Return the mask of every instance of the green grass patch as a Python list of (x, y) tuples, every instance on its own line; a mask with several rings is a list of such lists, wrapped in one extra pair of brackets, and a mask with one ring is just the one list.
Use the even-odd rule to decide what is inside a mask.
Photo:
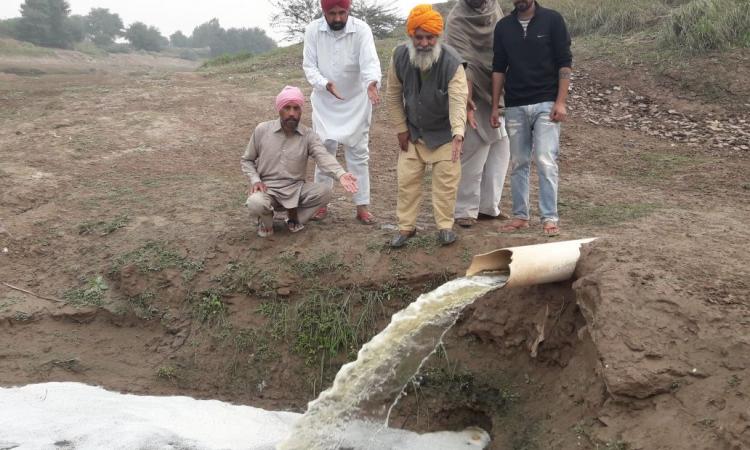
[(746, 0), (693, 0), (673, 10), (661, 27), (660, 39), (662, 44), (669, 47), (677, 48), (686, 53), (703, 53), (716, 50), (724, 50), (735, 47), (750, 47), (750, 3)]
[(107, 51), (97, 46), (93, 42), (79, 42), (74, 45), (74, 50), (96, 58), (104, 58), (108, 56)]
[(303, 48), (302, 44), (296, 44), (290, 46), (277, 48), (268, 52), (256, 55), (245, 54), (239, 55), (224, 55), (208, 60), (201, 65), (201, 69), (214, 72), (235, 73), (252, 73), (262, 71), (278, 70), (279, 69), (288, 71), (290, 67), (295, 67), (295, 70), (301, 71), (301, 67), (297, 67), (302, 58), (302, 52)]
[(176, 381), (178, 378), (178, 370), (174, 366), (169, 365), (163, 366), (158, 368), (156, 372), (157, 378), (168, 381)]
[(55, 52), (53, 50), (35, 45), (27, 42), (18, 41), (11, 39), (6, 39), (0, 38), (0, 55), (7, 56), (27, 56), (31, 57), (50, 56), (54, 56)]
[(70, 290), (63, 294), (63, 298), (67, 303), (77, 307), (92, 306), (98, 307), (103, 305), (105, 293), (108, 289), (108, 287), (102, 276), (97, 276), (88, 279), (85, 285), (82, 287)]
[(295, 255), (287, 253), (281, 256), (281, 262), (289, 267), (301, 277), (305, 279), (315, 277), (319, 275), (333, 273), (348, 269), (348, 266), (341, 260), (337, 254), (333, 253), (326, 253), (316, 258), (310, 260), (304, 261), (297, 260)]
[(78, 227), (78, 231), (79, 235), (87, 235), (96, 234), (101, 236), (105, 236), (110, 234), (121, 228), (124, 228), (130, 221), (130, 217), (126, 215), (121, 215), (108, 222), (104, 221), (99, 221), (93, 222), (93, 221), (81, 223)]
[(125, 265), (135, 265), (141, 273), (158, 272), (172, 268), (182, 270), (183, 278), (188, 281), (194, 278), (197, 273), (203, 270), (204, 266), (203, 262), (191, 259), (183, 256), (168, 247), (166, 243), (153, 241), (150, 241), (141, 247), (115, 259), (111, 271), (112, 273), (116, 273)]
[(570, 218), (577, 224), (581, 225), (604, 226), (611, 226), (639, 219), (648, 216), (661, 207), (660, 205), (652, 203), (624, 203), (598, 204), (579, 202), (563, 202), (561, 201), (559, 205), (564, 216)]
[(193, 304), (194, 316), (199, 322), (212, 326), (226, 324), (226, 319), (228, 312), (228, 306), (224, 303), (222, 292), (214, 289), (209, 289), (191, 297), (191, 303)]
[(232, 64), (239, 64), (244, 63), (256, 56), (251, 53), (247, 52), (237, 54), (224, 54), (209, 60), (203, 63), (201, 67), (206, 68), (218, 66), (222, 66)]
[(308, 362), (317, 361), (317, 356), (323, 353), (334, 356), (341, 351), (352, 352), (359, 348), (355, 325), (351, 319), (351, 310), (350, 295), (336, 288), (313, 293), (296, 307), (296, 314), (294, 350), (307, 358)]
[(556, 10), (562, 14), (572, 35), (581, 35), (595, 33), (620, 35), (652, 28), (665, 18), (671, 9), (667, 2), (659, 0), (549, 0), (545, 6)]
[(128, 304), (132, 307), (136, 316), (142, 319), (149, 320), (160, 314), (159, 310), (153, 303), (156, 298), (156, 294), (149, 290), (148, 290), (138, 295), (127, 299)]
[(407, 249), (416, 249), (421, 250), (428, 254), (432, 254), (435, 250), (441, 246), (436, 234), (418, 234), (418, 235), (408, 240), (406, 246)]
[(389, 283), (377, 288), (315, 288), (307, 292), (302, 301), (295, 305), (276, 300), (266, 301), (259, 307), (258, 312), (267, 318), (267, 331), (271, 338), (290, 342), (294, 352), (303, 357), (308, 365), (316, 364), (320, 361), (325, 361), (342, 354), (353, 357), (362, 345), (380, 331), (380, 324), (390, 317), (395, 305), (399, 309), (411, 300), (413, 294), (407, 287), (393, 283)]
[[(245, 263), (239, 263), (234, 261), (227, 264), (225, 271), (211, 280), (218, 283), (223, 292), (232, 292), (250, 294), (253, 292), (253, 279), (262, 272)], [(273, 288), (273, 286), (268, 286), (268, 288)]]
[(291, 326), (291, 320), (289, 312), (289, 306), (287, 303), (275, 300), (273, 300), (262, 303), (258, 309), (258, 312), (268, 319), (268, 331), (271, 337), (278, 340), (286, 338), (290, 334)]
[(642, 153), (634, 157), (628, 158), (622, 161), (622, 165), (618, 169), (618, 174), (629, 179), (637, 179), (639, 183), (650, 182), (668, 182), (670, 178), (680, 171), (691, 168), (697, 165), (706, 163), (711, 160), (704, 157), (698, 157), (667, 153)]

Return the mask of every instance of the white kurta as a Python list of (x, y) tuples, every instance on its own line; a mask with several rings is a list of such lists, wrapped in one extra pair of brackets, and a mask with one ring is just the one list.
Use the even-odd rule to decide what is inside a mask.
[[(344, 29), (337, 32), (332, 31), (323, 16), (308, 25), (305, 33), (303, 66), (307, 80), (313, 87), (311, 101), (313, 108), (312, 121), (314, 129), (323, 141), (333, 140), (345, 145), (357, 145), (368, 131), (371, 122), (372, 108), (367, 95), (367, 86), (374, 81), (380, 86), (381, 78), (381, 66), (370, 27), (365, 22), (350, 16)], [(336, 98), (325, 89), (329, 81), (334, 84), (343, 101)]]

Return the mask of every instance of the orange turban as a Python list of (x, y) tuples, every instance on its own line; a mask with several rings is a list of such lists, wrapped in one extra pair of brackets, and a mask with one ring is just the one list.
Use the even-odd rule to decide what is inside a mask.
[(414, 7), (411, 11), (407, 19), (407, 34), (410, 36), (414, 36), (416, 28), (420, 28), (425, 31), (434, 35), (442, 35), (444, 24), (441, 14), (437, 11), (433, 10), (432, 6), (428, 4), (421, 4)]

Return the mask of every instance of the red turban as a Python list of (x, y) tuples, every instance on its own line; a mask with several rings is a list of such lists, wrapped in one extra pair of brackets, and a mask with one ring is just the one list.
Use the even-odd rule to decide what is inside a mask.
[(327, 12), (334, 7), (338, 6), (344, 9), (349, 10), (351, 6), (351, 0), (321, 0), (321, 7), (324, 12)]

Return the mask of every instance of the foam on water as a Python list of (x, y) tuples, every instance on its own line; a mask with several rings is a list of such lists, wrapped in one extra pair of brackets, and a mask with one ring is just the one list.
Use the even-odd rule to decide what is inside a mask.
[[(212, 450), (216, 449), (245, 450), (272, 450), (291, 430), (292, 425), (301, 415), (293, 413), (268, 411), (211, 400), (197, 400), (186, 397), (158, 397), (121, 394), (78, 383), (47, 383), (14, 388), (0, 388), (0, 449), (29, 450), (50, 449), (107, 450)], [(374, 440), (366, 437), (372, 435), (371, 424), (353, 423), (342, 439), (346, 447), (355, 449), (402, 450), (431, 450), (442, 448), (483, 449), (489, 441), (488, 435), (480, 430), (419, 434), (402, 430), (385, 429)]]
[[(369, 423), (369, 427), (361, 428), (356, 440), (377, 439), (378, 430), (382, 430), (387, 426), (389, 413), (395, 405), (406, 383), (418, 372), (420, 367), (435, 350), (444, 335), (456, 321), (461, 311), (476, 299), (493, 290), (501, 288), (507, 282), (507, 275), (461, 278), (446, 283), (430, 293), (424, 294), (406, 308), (393, 316), (389, 325), (360, 349), (356, 360), (343, 366), (336, 376), (332, 386), (309, 404), (307, 412), (295, 425), (292, 436), (279, 446), (278, 450), (326, 449), (346, 448), (347, 436), (356, 436), (351, 425), (364, 422)], [(439, 448), (446, 449), (464, 447), (447, 447), (443, 444)], [(383, 448), (376, 445), (365, 448)]]

